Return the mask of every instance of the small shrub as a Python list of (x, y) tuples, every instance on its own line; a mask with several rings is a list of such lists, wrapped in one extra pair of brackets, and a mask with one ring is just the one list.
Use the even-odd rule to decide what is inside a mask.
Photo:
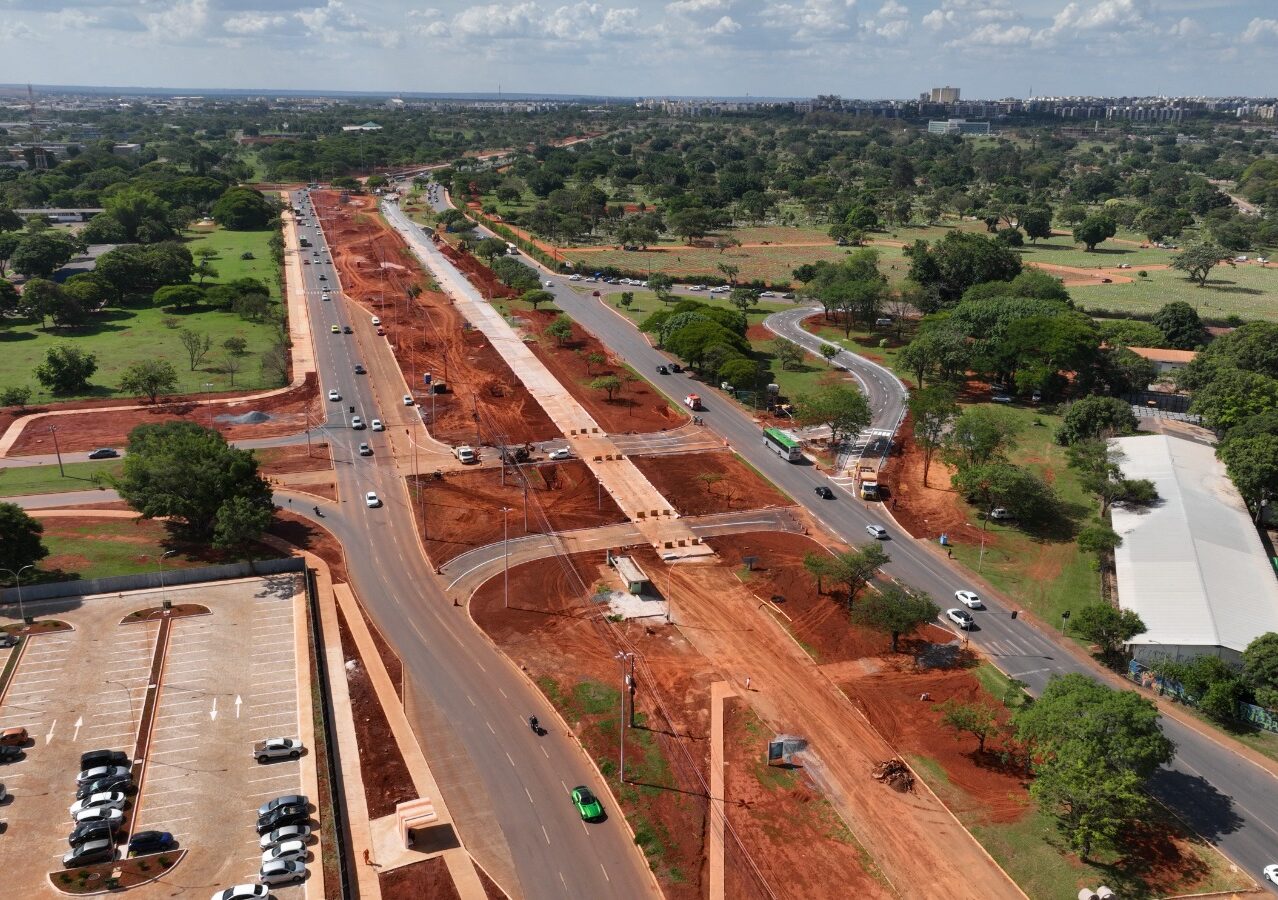
[(166, 855), (161, 855), (157, 860), (157, 861), (161, 867), (166, 868), (170, 867), (174, 862)]
[(171, 316), (165, 316), (161, 321), (165, 328), (176, 329), (181, 323), (178, 318)]
[(71, 876), (64, 872), (59, 875), (60, 881), (64, 884), (70, 884), (73, 880)]
[(255, 259), (254, 254), (250, 251), (246, 251), (241, 254), (240, 258), (241, 260), (250, 261)]

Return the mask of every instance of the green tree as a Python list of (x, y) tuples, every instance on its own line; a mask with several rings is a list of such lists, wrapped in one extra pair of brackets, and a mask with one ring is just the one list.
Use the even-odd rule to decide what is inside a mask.
[(592, 352), (586, 355), (585, 360), (587, 368), (587, 375), (592, 375), (592, 369), (596, 366), (602, 366), (607, 362), (607, 358), (603, 353), (597, 352)]
[(1091, 215), (1074, 227), (1072, 235), (1075, 242), (1085, 244), (1085, 252), (1091, 252), (1103, 241), (1114, 236), (1117, 230), (1117, 223), (1110, 217), (1106, 215)]
[[(181, 520), (194, 539), (214, 539), (219, 529), (225, 537), (243, 537), (243, 523), (256, 515), (259, 522), (273, 510), (270, 486), (258, 472), (258, 462), (252, 451), (231, 447), (219, 433), (190, 422), (181, 421), (137, 426), (130, 432), (123, 473), (114, 483), (122, 498), (146, 518), (166, 516)], [(237, 498), (242, 501), (222, 511)]]
[(27, 281), (21, 296), (21, 304), (27, 314), (40, 316), (42, 330), (48, 328), (48, 319), (56, 314), (65, 300), (62, 286), (48, 279), (35, 277)]
[(1071, 631), (1083, 639), (1099, 646), (1102, 652), (1107, 655), (1115, 654), (1135, 637), (1146, 632), (1146, 627), (1138, 614), (1131, 610), (1120, 610), (1106, 603), (1095, 603), (1084, 607), (1073, 614), (1070, 620)]
[(97, 358), (95, 354), (85, 352), (78, 347), (63, 344), (48, 348), (45, 360), (35, 368), (35, 377), (44, 387), (56, 395), (64, 395), (84, 392), (88, 387), (88, 382), (97, 369)]
[(1130, 403), (1115, 397), (1089, 396), (1072, 403), (1068, 408), (1056, 435), (1057, 443), (1067, 446), (1081, 441), (1099, 438), (1106, 438), (1132, 434), (1137, 430), (1138, 422)]
[(1034, 208), (1023, 211), (1019, 219), (1019, 224), (1033, 244), (1039, 239), (1049, 239), (1052, 234), (1051, 224), (1052, 214), (1050, 208)]
[(474, 250), (475, 255), (490, 262), (495, 258), (506, 254), (507, 250), (506, 242), (496, 238), (484, 238), (477, 243)]
[(952, 423), (959, 414), (954, 392), (946, 387), (934, 386), (914, 391), (908, 401), (912, 424), (912, 435), (917, 445), (922, 449), (924, 457), (923, 484), (927, 486), (931, 461), (936, 453), (944, 444), (946, 435)]
[(851, 607), (856, 597), (880, 568), (890, 562), (890, 558), (880, 543), (876, 541), (861, 548), (837, 554), (828, 576), (833, 580), (844, 585), (847, 589), (847, 603)]
[(852, 620), (859, 625), (890, 635), (891, 641), (891, 652), (897, 653), (899, 637), (936, 618), (940, 609), (927, 594), (910, 590), (894, 583), (868, 594), (851, 611)]
[(606, 375), (593, 379), (590, 383), (591, 390), (606, 392), (608, 401), (611, 402), (615, 393), (623, 386), (621, 381), (616, 375)]
[(916, 383), (923, 389), (928, 380), (955, 381), (966, 371), (972, 355), (972, 348), (966, 336), (958, 329), (947, 325), (942, 327), (928, 327), (913, 339), (898, 355), (899, 363), (914, 374)]
[(542, 289), (536, 289), (527, 291), (521, 295), (520, 299), (532, 305), (534, 310), (538, 309), (539, 305), (546, 302), (553, 302), (555, 298), (552, 292)]
[(836, 447), (868, 426), (873, 418), (866, 397), (858, 390), (840, 385), (824, 387), (815, 393), (798, 396), (795, 400), (795, 421), (802, 425), (825, 425), (831, 429), (831, 445)]
[(1020, 420), (1008, 410), (987, 406), (974, 406), (966, 409), (955, 419), (953, 427), (945, 442), (944, 455), (951, 464), (961, 468), (1000, 458), (1015, 445), (1017, 436), (1021, 428)]
[(15, 572), (29, 565), (33, 565), (48, 556), (49, 552), (42, 542), (43, 526), (40, 521), (32, 517), (18, 505), (0, 501), (0, 567)]
[(14, 407), (21, 408), (26, 406), (29, 401), (33, 391), (29, 387), (23, 386), (11, 386), (0, 389), (0, 408), (7, 407)]
[(49, 230), (24, 235), (9, 257), (9, 264), (15, 272), (30, 277), (48, 278), (73, 258), (80, 249), (74, 239), (64, 232)]
[(977, 702), (965, 703), (952, 699), (944, 702), (940, 707), (942, 714), (941, 724), (954, 730), (956, 739), (963, 733), (971, 734), (978, 740), (978, 753), (984, 753), (986, 742), (991, 736), (996, 735), (1002, 731), (995, 710), (983, 703)]
[(1111, 552), (1122, 544), (1122, 538), (1114, 529), (1104, 522), (1095, 522), (1083, 528), (1079, 533), (1076, 539), (1078, 545), (1081, 550), (1099, 555)]
[(1162, 306), (1150, 321), (1162, 334), (1168, 347), (1179, 349), (1193, 349), (1203, 343), (1205, 338), (1205, 329), (1195, 309), (1184, 301), (1174, 301)]
[(1278, 633), (1268, 632), (1253, 639), (1243, 653), (1243, 676), (1254, 693), (1257, 703), (1271, 709), (1278, 707)]
[(802, 347), (785, 338), (778, 337), (773, 342), (773, 354), (783, 370), (792, 370), (797, 369), (803, 364), (805, 353)]
[(1251, 416), (1261, 414), (1278, 408), (1278, 380), (1255, 372), (1247, 372), (1231, 368), (1223, 368), (1216, 372), (1212, 380), (1196, 391), (1189, 410), (1203, 417), (1204, 425), (1217, 430), (1228, 430)]
[(261, 192), (248, 187), (238, 186), (227, 189), (212, 207), (213, 219), (220, 225), (230, 230), (260, 230), (266, 228), (275, 216), (275, 209)]
[(1219, 446), (1217, 454), (1224, 463), (1230, 478), (1257, 519), (1265, 505), (1278, 495), (1278, 437), (1266, 433), (1248, 437), (1230, 437)]
[(669, 303), (673, 296), (672, 291), (673, 285), (673, 281), (669, 275), (659, 272), (655, 272), (650, 274), (647, 280), (649, 289), (654, 293), (659, 302), (663, 304)]
[(734, 287), (731, 291), (729, 297), (729, 302), (743, 314), (747, 313), (749, 309), (757, 305), (759, 301), (759, 293), (755, 289), (744, 287)]
[(818, 594), (823, 593), (823, 580), (829, 578), (834, 578), (837, 568), (837, 562), (836, 558), (827, 553), (809, 553), (804, 557), (803, 564), (805, 571), (815, 580)]
[(21, 235), (15, 232), (0, 232), (0, 280), (5, 277), (12, 256), (21, 242)]
[(0, 232), (4, 232), (21, 230), (24, 224), (23, 219), (8, 206), (0, 206)]
[(248, 344), (244, 337), (232, 336), (223, 341), (222, 346), (228, 353), (234, 356), (241, 356), (246, 353)]
[(548, 325), (544, 331), (554, 338), (559, 346), (563, 346), (573, 336), (572, 325), (572, 320), (567, 316), (561, 314)]
[(188, 328), (183, 328), (179, 333), (179, 339), (188, 356), (190, 371), (194, 371), (205, 358), (212, 348), (212, 337), (206, 333), (198, 332)]
[(156, 403), (160, 394), (174, 392), (177, 388), (178, 380), (175, 368), (167, 360), (157, 359), (148, 359), (135, 362), (128, 366), (121, 375), (120, 386), (121, 391), (147, 397), (152, 404)]
[[(961, 466), (953, 479), (953, 484), (966, 498), (987, 513), (997, 506), (1005, 507), (1016, 517), (1027, 521), (1047, 519), (1059, 504), (1053, 490), (1043, 479), (1030, 469), (1014, 465), (1002, 459), (995, 458), (985, 462)], [(986, 515), (985, 526), (989, 525)]]
[(821, 356), (824, 358), (828, 365), (832, 365), (834, 358), (838, 356), (841, 351), (839, 347), (828, 343), (823, 343), (820, 347)]
[(955, 230), (930, 246), (925, 241), (918, 241), (904, 251), (910, 262), (909, 279), (922, 286), (934, 287), (943, 302), (953, 302), (961, 298), (966, 290), (976, 284), (991, 281), (1010, 281), (1022, 272), (1022, 264), (1018, 252), (984, 236)]
[(198, 285), (203, 285), (207, 278), (218, 278), (218, 271), (215, 267), (211, 265), (207, 259), (202, 259), (194, 268), (192, 274), (199, 277)]
[(159, 240), (168, 240), (177, 236), (169, 223), (173, 213), (172, 207), (153, 192), (137, 187), (125, 187), (103, 200), (104, 210), (102, 214), (120, 225), (126, 243), (149, 243)]
[(718, 263), (716, 267), (727, 281), (729, 285), (735, 286), (736, 282), (736, 277), (739, 273), (740, 269), (737, 265), (726, 263)]
[(1191, 243), (1172, 258), (1171, 268), (1184, 272), (1201, 287), (1205, 286), (1210, 271), (1228, 257), (1226, 249), (1211, 241)]
[(215, 548), (226, 551), (240, 549), (257, 540), (269, 526), (274, 514), (274, 506), (270, 501), (262, 502), (255, 498), (241, 495), (229, 497), (216, 511), (211, 543)]

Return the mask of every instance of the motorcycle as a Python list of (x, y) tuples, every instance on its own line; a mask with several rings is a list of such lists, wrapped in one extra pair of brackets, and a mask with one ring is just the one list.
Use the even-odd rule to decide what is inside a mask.
[(537, 717), (535, 716), (529, 716), (528, 721), (529, 725), (534, 734), (540, 736), (545, 733), (541, 727)]

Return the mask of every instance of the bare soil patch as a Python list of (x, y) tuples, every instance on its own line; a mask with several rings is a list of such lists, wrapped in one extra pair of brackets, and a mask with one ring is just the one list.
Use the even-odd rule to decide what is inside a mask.
[(635, 456), (630, 458), (641, 472), (674, 507), (680, 514), (688, 516), (737, 511), (744, 509), (787, 506), (792, 505), (788, 499), (734, 454), (725, 450), (651, 457)]
[[(415, 499), (421, 486), (420, 500), (415, 503), (415, 513), (430, 559), (437, 566), (470, 549), (503, 539), (503, 506), (512, 510), (507, 516), (510, 538), (547, 531), (584, 528), (627, 521), (625, 516), (606, 491), (602, 491), (589, 467), (579, 459), (556, 463), (507, 467), (504, 486), (500, 468), (445, 473), (440, 480), (425, 476), (407, 479)], [(527, 499), (527, 531), (524, 526), (525, 495)]]
[(349, 580), (345, 564), (343, 547), (332, 534), (305, 518), (290, 511), (279, 509), (267, 529), (267, 533), (284, 540), (319, 557), (329, 566), (332, 580), (336, 582), (345, 582)]
[(912, 419), (908, 415), (898, 432), (896, 449), (887, 467), (885, 479), (891, 499), (886, 500), (896, 521), (913, 537), (935, 540), (943, 533), (954, 535), (961, 533), (969, 518), (960, 496), (950, 485), (952, 470), (937, 455), (933, 457), (928, 476), (928, 487), (923, 485), (923, 452), (912, 437)]
[[(63, 451), (82, 451), (104, 446), (121, 446), (126, 442), (129, 431), (137, 425), (176, 421), (191, 421), (219, 431), (229, 440), (273, 437), (296, 433), (306, 429), (307, 415), (314, 421), (322, 418), (315, 374), (310, 372), (302, 385), (271, 397), (200, 406), (188, 399), (169, 401), (139, 409), (118, 409), (123, 405), (136, 404), (136, 400), (116, 404), (98, 403), (85, 406), (78, 404), (61, 404), (47, 409), (71, 408), (85, 411), (53, 417), (37, 417), (28, 422), (10, 451), (12, 455), (53, 453), (55, 445), (47, 426), (56, 425), (58, 447)], [(255, 424), (237, 424), (227, 419), (252, 412), (269, 414), (269, 420)]]
[[(519, 443), (552, 439), (560, 435), (553, 423), (482, 334), (469, 327), (447, 296), (437, 292), (404, 241), (378, 216), (373, 198), (351, 197), (349, 203), (341, 204), (337, 192), (313, 192), (314, 205), (332, 249), (333, 261), (348, 297), (379, 317), (407, 382), (418, 391), (424, 372), (447, 382), (448, 391), (421, 405), (434, 411), (434, 419), (427, 424), (434, 438), (451, 443)], [(414, 301), (406, 299), (410, 286), (423, 291)]]
[(328, 443), (313, 443), (309, 449), (305, 444), (266, 448), (260, 448), (254, 451), (260, 466), (259, 471), (263, 476), (278, 475), (300, 472), (319, 471), (333, 468)]
[(343, 613), (338, 609), (339, 627), (352, 712), (358, 745), (360, 749), (359, 758), (369, 817), (374, 819), (392, 814), (399, 802), (417, 798), (417, 793), (408, 770), (369, 676), (351, 635)]
[[(608, 352), (594, 336), (574, 323), (572, 338), (561, 345), (552, 337), (544, 334), (546, 327), (559, 315), (549, 309), (520, 314), (529, 322), (526, 332), (538, 338), (529, 346), (556, 378), (591, 415), (604, 431), (611, 433), (637, 433), (668, 430), (685, 424), (689, 417), (671, 406), (664, 396), (645, 380), (633, 374), (621, 359)], [(610, 401), (606, 393), (589, 387), (593, 379), (611, 375), (622, 380), (622, 387)], [(597, 364), (589, 362), (592, 355), (604, 356), (605, 362)]]
[(452, 879), (443, 857), (436, 857), (377, 874), (383, 898), (427, 898), (435, 900), (460, 900), (460, 896)]

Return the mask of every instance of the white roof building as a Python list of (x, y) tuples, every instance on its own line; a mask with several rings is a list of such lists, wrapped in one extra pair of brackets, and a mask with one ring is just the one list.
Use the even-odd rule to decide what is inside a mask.
[(1189, 658), (1210, 653), (1237, 664), (1244, 649), (1257, 636), (1278, 629), (1278, 578), (1244, 503), (1212, 447), (1173, 437), (1149, 435), (1113, 439), (1109, 445), (1125, 454), (1120, 464), (1125, 477), (1150, 479), (1156, 486), (1161, 499), (1151, 507), (1114, 507), (1111, 523), (1124, 542), (1115, 552), (1119, 606), (1137, 612), (1148, 629), (1129, 645), (1136, 659)]

